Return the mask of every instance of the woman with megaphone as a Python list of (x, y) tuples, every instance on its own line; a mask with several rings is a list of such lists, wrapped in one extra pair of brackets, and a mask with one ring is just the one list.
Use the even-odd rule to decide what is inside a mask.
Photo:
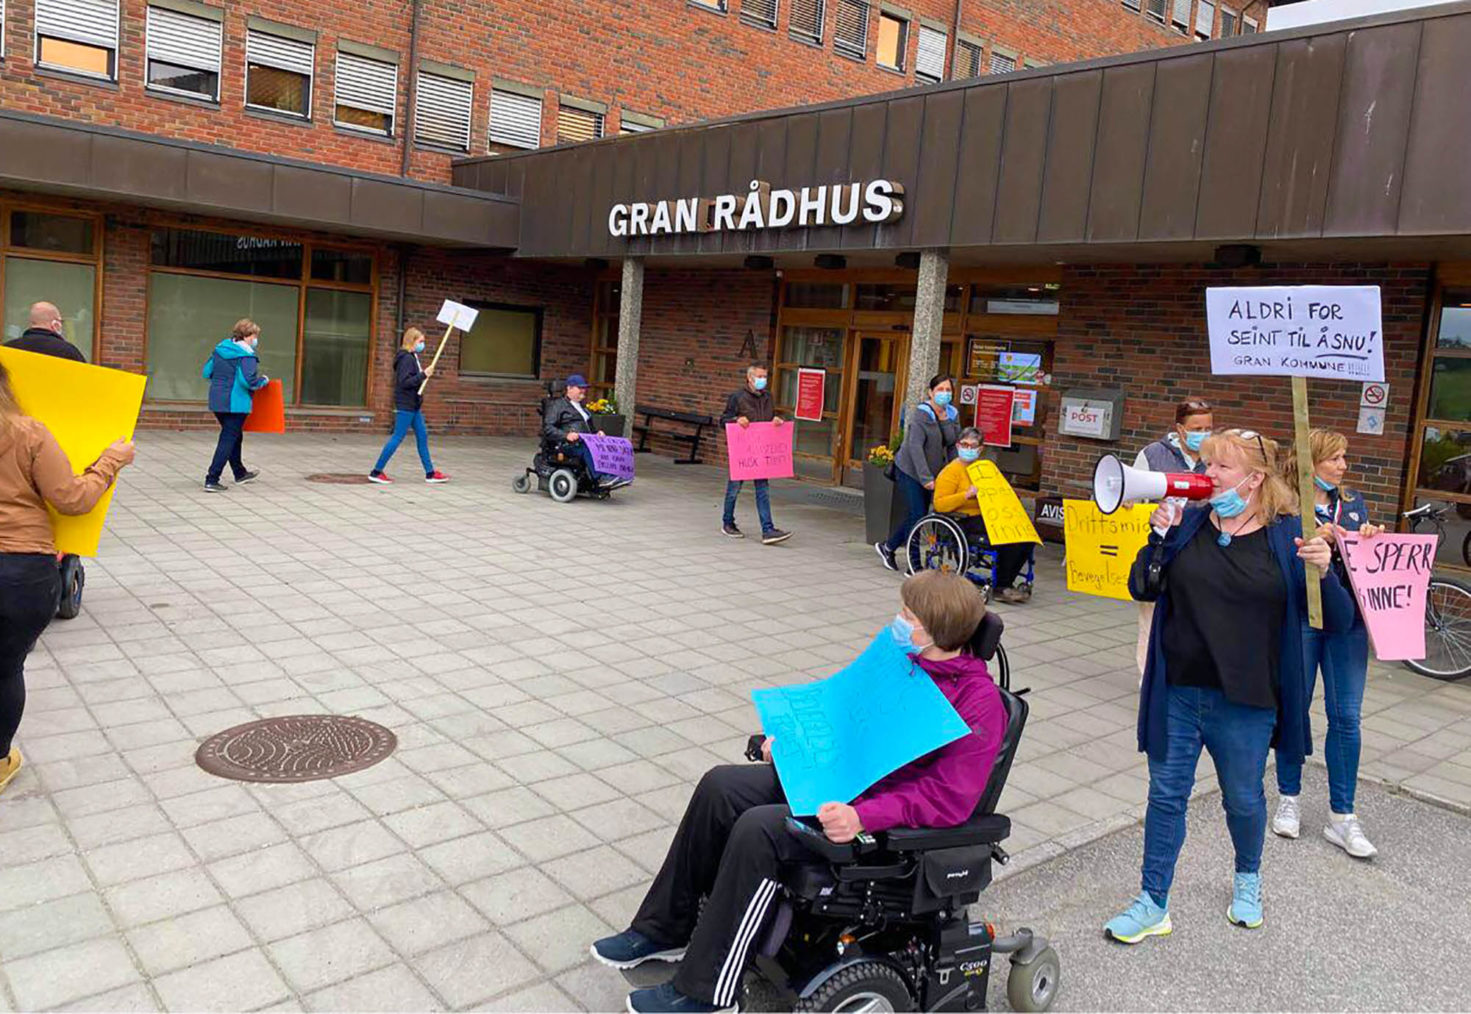
[(1263, 784), (1267, 756), (1275, 740), (1279, 758), (1300, 761), (1310, 748), (1302, 632), (1307, 622), (1307, 576), (1321, 583), (1325, 631), (1344, 629), (1353, 623), (1353, 600), (1331, 568), (1332, 549), (1320, 535), (1304, 541), (1293, 493), (1280, 475), (1275, 442), (1251, 430), (1231, 429), (1206, 438), (1200, 449), (1214, 490), (1207, 509), (1181, 509), (1163, 503), (1151, 519), (1158, 531), (1138, 555), (1129, 578), (1133, 598), (1157, 603), (1139, 704), (1138, 745), (1148, 758), (1149, 786), (1140, 895), (1104, 928), (1106, 935), (1125, 944), (1172, 932), (1168, 903), (1176, 862), (1185, 837), (1186, 811), (1201, 750), (1208, 750), (1215, 765), (1235, 857), (1232, 896), (1225, 913), (1232, 924), (1256, 929), (1263, 921), (1259, 871), (1267, 825), (1267, 807)]

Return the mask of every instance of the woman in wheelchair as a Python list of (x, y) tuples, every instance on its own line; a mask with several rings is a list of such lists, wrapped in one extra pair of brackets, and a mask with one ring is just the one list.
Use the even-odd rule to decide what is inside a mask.
[(563, 446), (580, 461), (589, 476), (593, 476), (604, 489), (618, 488), (629, 484), (626, 480), (596, 472), (591, 453), (581, 442), (581, 434), (591, 432), (591, 415), (582, 405), (586, 393), (587, 381), (581, 374), (573, 374), (567, 378), (564, 396), (551, 401), (546, 408), (543, 419), (542, 437), (544, 446), (555, 448)]
[[(790, 810), (772, 764), (717, 766), (704, 775), (690, 801), (664, 863), (627, 931), (594, 942), (592, 955), (603, 964), (626, 970), (649, 960), (682, 962), (671, 983), (630, 993), (627, 1009), (638, 1012), (735, 1011), (745, 965), (779, 888), (779, 867), (812, 859), (812, 853), (785, 827)], [(973, 732), (895, 771), (865, 791), (851, 804), (835, 801), (824, 804), (817, 813), (827, 840), (851, 843), (859, 834), (904, 827), (954, 827), (969, 820), (985, 789), (1008, 723), (1005, 706), (983, 660), (963, 651), (986, 614), (980, 592), (962, 576), (930, 570), (908, 578), (901, 587), (901, 610), (890, 626), (891, 635), (907, 647), (912, 661), (932, 679)], [(770, 760), (770, 739), (762, 747), (763, 758)]]
[[(975, 487), (967, 476), (966, 467), (978, 459), (981, 452), (983, 436), (979, 428), (969, 427), (961, 431), (956, 447), (957, 458), (948, 463), (935, 478), (934, 508), (937, 513), (951, 514), (969, 539), (983, 544), (989, 542)], [(1032, 560), (1034, 546), (1031, 542), (990, 547), (996, 558), (994, 580), (997, 597), (1004, 603), (1019, 604), (1030, 600), (1031, 594), (1030, 584), (1024, 589), (1015, 588), (1015, 581)]]

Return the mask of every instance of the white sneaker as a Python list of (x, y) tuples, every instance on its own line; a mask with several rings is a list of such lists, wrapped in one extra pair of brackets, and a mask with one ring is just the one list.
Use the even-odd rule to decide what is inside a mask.
[(1279, 802), (1277, 810), (1272, 822), (1272, 831), (1279, 836), (1292, 839), (1298, 839), (1300, 831), (1300, 810), (1298, 797), (1284, 795), (1279, 797)]
[(1371, 858), (1377, 855), (1377, 848), (1367, 839), (1356, 816), (1352, 814), (1344, 816), (1335, 814), (1323, 830), (1323, 835), (1327, 840), (1341, 848), (1351, 856), (1363, 859)]

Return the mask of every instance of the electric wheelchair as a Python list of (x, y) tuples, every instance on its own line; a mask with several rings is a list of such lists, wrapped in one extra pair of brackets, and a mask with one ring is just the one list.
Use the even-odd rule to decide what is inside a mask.
[[(513, 479), (511, 488), (518, 493), (530, 493), (533, 483), (558, 503), (567, 503), (582, 495), (601, 500), (609, 499), (610, 490), (601, 486), (588, 469), (580, 456), (572, 452), (568, 442), (542, 436), (539, 450), (531, 465)], [(545, 387), (546, 393), (539, 402), (538, 419), (544, 419), (549, 403), (565, 395), (565, 384), (561, 382), (548, 382)]]
[[(1000, 844), (1010, 832), (1009, 818), (994, 812), (1011, 767), (1029, 711), (1022, 691), (1011, 692), (1008, 662), (999, 642), (1004, 625), (999, 615), (987, 614), (969, 650), (990, 662), (1009, 720), (988, 784), (969, 822), (956, 827), (863, 833), (852, 843), (835, 844), (812, 825), (788, 817), (787, 827), (812, 852), (812, 862), (783, 870), (782, 896), (754, 953), (753, 968), (782, 994), (784, 1009), (802, 1011), (985, 1011), (993, 954), (1011, 955), (1006, 994), (1014, 1011), (1047, 1011), (1058, 994), (1060, 967), (1058, 956), (1046, 939), (1026, 928), (1000, 938), (990, 923), (969, 921), (967, 909), (991, 882), (993, 861), (1005, 864), (1009, 857)], [(752, 736), (745, 756), (759, 761), (762, 736)]]
[[(964, 529), (958, 519), (961, 515), (930, 513), (917, 522), (911, 532), (905, 548), (908, 575), (927, 569), (963, 574), (980, 588), (988, 604), (995, 591), (996, 556), (993, 548), (983, 539), (972, 538)], [(1034, 582), (1034, 560), (1030, 558), (1019, 576), (1023, 588), (1030, 592)]]

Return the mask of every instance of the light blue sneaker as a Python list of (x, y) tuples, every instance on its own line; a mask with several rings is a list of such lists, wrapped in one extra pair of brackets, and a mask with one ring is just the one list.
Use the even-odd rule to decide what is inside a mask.
[(1233, 892), (1233, 900), (1227, 911), (1228, 920), (1233, 924), (1252, 929), (1259, 928), (1263, 923), (1263, 913), (1261, 901), (1260, 878), (1259, 873), (1236, 873), (1234, 877)]
[(1141, 892), (1128, 908), (1105, 924), (1104, 935), (1125, 944), (1135, 944), (1150, 936), (1169, 935), (1172, 931), (1172, 924), (1167, 909), (1156, 904), (1148, 892)]

